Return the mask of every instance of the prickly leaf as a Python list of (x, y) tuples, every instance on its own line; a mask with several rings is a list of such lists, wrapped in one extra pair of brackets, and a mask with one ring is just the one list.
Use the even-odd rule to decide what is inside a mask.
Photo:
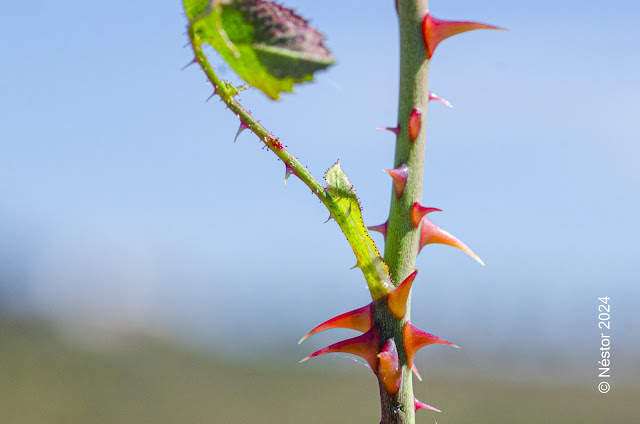
[(273, 99), (278, 99), (281, 92), (293, 91), (293, 84), (312, 80), (314, 72), (325, 69), (335, 62), (325, 46), (323, 36), (305, 20), (291, 10), (271, 1), (243, 0), (216, 0), (212, 1), (192, 0), (184, 0), (185, 9), (194, 35), (192, 42), (196, 44), (208, 43), (219, 52), (222, 57), (246, 82), (260, 90)]

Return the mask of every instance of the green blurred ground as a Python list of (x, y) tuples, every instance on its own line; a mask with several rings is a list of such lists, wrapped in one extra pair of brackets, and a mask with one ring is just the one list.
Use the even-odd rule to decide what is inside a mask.
[[(247, 423), (265, 424), (310, 423), (379, 423), (377, 385), (372, 374), (357, 366), (352, 373), (342, 374), (305, 368), (294, 363), (283, 369), (230, 365), (202, 354), (193, 353), (167, 343), (139, 336), (121, 339), (115, 349), (80, 349), (63, 342), (54, 332), (39, 324), (0, 321), (0, 424), (45, 423), (59, 424), (116, 423), (220, 423), (224, 424)], [(441, 414), (420, 411), (417, 423), (536, 423), (610, 423), (630, 424), (640, 422), (638, 390), (615, 388), (606, 396), (589, 387), (563, 387), (473, 379), (466, 381), (431, 378), (428, 384), (416, 383), (416, 395), (443, 410)]]

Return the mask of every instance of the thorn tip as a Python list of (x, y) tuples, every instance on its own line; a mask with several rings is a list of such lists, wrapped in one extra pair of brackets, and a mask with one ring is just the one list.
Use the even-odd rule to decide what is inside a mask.
[(425, 245), (435, 243), (448, 245), (457, 248), (470, 256), (479, 263), (484, 266), (483, 260), (465, 244), (455, 237), (435, 224), (426, 216), (421, 219), (422, 225), (420, 232), (419, 252)]

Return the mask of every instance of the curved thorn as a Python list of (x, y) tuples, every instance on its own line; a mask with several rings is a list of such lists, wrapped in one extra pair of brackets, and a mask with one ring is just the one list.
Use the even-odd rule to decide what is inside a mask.
[(446, 39), (455, 35), (474, 30), (482, 29), (505, 30), (496, 26), (475, 22), (463, 21), (453, 21), (443, 20), (433, 17), (428, 10), (422, 24), (423, 39), (428, 59), (430, 59), (439, 43)]
[(420, 233), (419, 252), (425, 245), (434, 243), (443, 244), (455, 247), (466, 253), (479, 263), (484, 266), (485, 264), (480, 257), (473, 252), (468, 246), (455, 237), (432, 222), (428, 217), (424, 216), (422, 219), (422, 226)]
[(309, 359), (328, 353), (347, 353), (359, 356), (366, 360), (373, 371), (376, 372), (378, 363), (379, 336), (376, 328), (373, 328), (362, 335), (333, 344), (315, 352), (302, 359), (301, 363)]
[(239, 128), (236, 134), (234, 139), (234, 143), (236, 142), (238, 137), (244, 130), (249, 128), (245, 123), (241, 121)]
[(407, 357), (407, 366), (413, 366), (413, 362), (416, 352), (423, 347), (432, 344), (442, 344), (457, 348), (460, 347), (456, 345), (436, 336), (418, 329), (409, 322), (407, 322), (403, 329), (403, 337), (406, 357)]
[(429, 213), (434, 212), (441, 212), (443, 211), (437, 208), (425, 207), (421, 205), (417, 202), (415, 202), (412, 207), (410, 214), (411, 214), (411, 218), (414, 228), (418, 228), (419, 225), (423, 217)]
[(453, 107), (451, 103), (435, 94), (436, 93), (429, 92), (429, 95), (428, 100), (431, 101), (436, 101), (441, 103), (450, 108), (452, 108)]
[(334, 216), (333, 212), (330, 212), (330, 214), (326, 221), (323, 223), (326, 223), (330, 221), (332, 219), (336, 220), (335, 219), (335, 214)]
[(214, 92), (204, 101), (206, 102), (210, 101), (213, 97), (215, 97), (217, 93), (215, 89), (214, 88)]
[(365, 306), (342, 314), (332, 318), (318, 325), (305, 335), (298, 343), (298, 345), (312, 335), (325, 330), (336, 328), (344, 328), (351, 329), (362, 332), (367, 332), (372, 328), (373, 322), (372, 303)]
[(294, 172), (292, 168), (285, 164), (285, 172), (284, 183), (285, 189), (287, 186), (287, 182), (289, 178)]
[(400, 319), (404, 317), (406, 313), (407, 301), (413, 282), (418, 272), (416, 269), (410, 275), (387, 296), (387, 305), (389, 310), (394, 317)]

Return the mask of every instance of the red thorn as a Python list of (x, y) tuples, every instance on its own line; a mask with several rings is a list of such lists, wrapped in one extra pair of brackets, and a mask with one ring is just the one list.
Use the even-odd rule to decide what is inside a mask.
[(379, 336), (376, 327), (359, 336), (336, 343), (315, 352), (301, 360), (300, 363), (312, 358), (328, 353), (347, 353), (359, 356), (366, 360), (373, 371), (377, 373), (378, 357), (377, 357), (379, 346)]
[(442, 412), (441, 411), (429, 405), (419, 401), (418, 400), (414, 398), (414, 404), (415, 412), (416, 412), (421, 409), (426, 409), (438, 412)]
[(397, 136), (399, 135), (400, 130), (399, 126), (395, 126), (397, 127), (377, 127), (376, 129), (382, 130), (386, 130), (392, 132)]
[(238, 137), (244, 130), (249, 128), (245, 123), (241, 121), (240, 124), (239, 128), (234, 139), (234, 143), (236, 142)]
[(414, 143), (418, 136), (422, 126), (422, 113), (420, 109), (416, 107), (412, 112), (409, 118), (408, 126), (409, 134), (411, 141)]
[(383, 170), (385, 172), (390, 175), (393, 180), (395, 193), (398, 198), (402, 197), (407, 182), (408, 176), (408, 167), (404, 164), (400, 164), (397, 168), (393, 169)]
[(325, 330), (336, 328), (346, 328), (356, 330), (364, 333), (372, 328), (373, 322), (372, 305), (369, 304), (361, 308), (347, 312), (332, 318), (318, 325), (303, 337), (298, 343), (301, 343), (312, 335)]
[(387, 296), (387, 305), (389, 310), (394, 317), (400, 319), (404, 317), (406, 313), (407, 300), (414, 280), (418, 272), (416, 269), (410, 275)]
[(429, 92), (429, 95), (428, 100), (431, 101), (436, 101), (441, 103), (450, 108), (454, 107), (451, 104), (451, 103), (435, 94), (436, 93)]
[(422, 378), (417, 369), (415, 365), (416, 364), (413, 364), (412, 369), (413, 372), (420, 382), (421, 380), (422, 382)]
[(441, 338), (418, 329), (409, 322), (407, 322), (403, 329), (403, 336), (405, 351), (407, 359), (407, 366), (413, 366), (413, 362), (416, 352), (423, 347), (432, 344), (444, 344), (449, 346), (458, 348), (459, 347)]
[(197, 63), (197, 59), (194, 57), (191, 61), (181, 68), (181, 70), (184, 70), (190, 66), (196, 63)]
[(389, 395), (395, 395), (400, 389), (402, 378), (402, 370), (399, 359), (397, 348), (394, 339), (388, 339), (378, 355), (379, 360), (378, 375), (385, 390)]
[(411, 215), (411, 219), (414, 226), (414, 228), (418, 228), (419, 225), (423, 217), (429, 213), (434, 212), (441, 212), (443, 211), (437, 208), (425, 207), (421, 205), (417, 202), (415, 202), (412, 207), (410, 215)]
[(485, 265), (481, 258), (472, 251), (468, 246), (452, 235), (435, 224), (425, 216), (422, 219), (422, 226), (420, 233), (419, 252), (425, 245), (434, 243), (447, 245), (455, 247), (466, 253), (482, 265)]
[(505, 30), (502, 28), (486, 24), (476, 22), (462, 21), (453, 21), (441, 20), (432, 16), (428, 10), (422, 24), (422, 28), (423, 38), (428, 58), (430, 59), (439, 43), (448, 38), (458, 34), (474, 30), (484, 29)]
[(374, 231), (382, 233), (384, 237), (386, 237), (387, 229), (387, 222), (385, 222), (385, 223), (373, 226), (366, 227), (371, 231)]

